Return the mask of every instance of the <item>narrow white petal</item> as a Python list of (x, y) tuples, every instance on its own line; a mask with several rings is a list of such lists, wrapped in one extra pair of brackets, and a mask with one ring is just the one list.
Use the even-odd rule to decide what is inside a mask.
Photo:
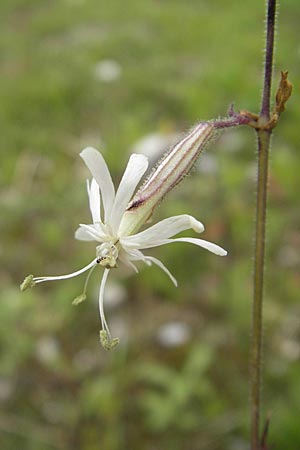
[(85, 231), (87, 237), (89, 235), (91, 239), (81, 239), (82, 240), (95, 240), (99, 242), (101, 242), (106, 241), (110, 239), (110, 236), (109, 236), (103, 231), (100, 223), (96, 224), (80, 224), (80, 227), (76, 230), (75, 235), (76, 238), (79, 239), (77, 236), (81, 236), (85, 236), (84, 232), (83, 231), (79, 232), (80, 228)]
[(104, 291), (108, 275), (110, 271), (109, 269), (105, 269), (103, 275), (100, 286), (99, 295), (99, 310), (102, 328), (102, 329), (106, 330), (109, 337), (111, 338), (111, 335), (105, 318), (104, 309)]
[(80, 155), (89, 169), (93, 177), (97, 182), (100, 189), (102, 198), (105, 215), (105, 223), (110, 215), (111, 210), (115, 197), (115, 191), (114, 187), (109, 170), (104, 159), (101, 154), (101, 153), (92, 147), (86, 147), (80, 154)]
[(203, 231), (204, 227), (202, 223), (197, 220), (192, 216), (188, 215), (178, 215), (163, 220), (143, 231), (134, 235), (125, 237), (121, 239), (122, 245), (124, 244), (130, 248), (148, 248), (157, 246), (161, 245), (161, 242), (180, 232), (191, 228), (195, 231), (199, 233)]
[(90, 209), (94, 225), (96, 223), (102, 222), (101, 221), (100, 212), (101, 204), (101, 200), (100, 195), (99, 186), (95, 179), (93, 178), (90, 185), (88, 179), (87, 182), (88, 189), (89, 203)]
[(137, 261), (142, 261), (146, 263), (147, 265), (147, 262), (145, 258), (145, 256), (140, 250), (136, 249), (131, 249), (127, 250), (123, 249), (126, 251), (127, 256), (130, 260)]
[(182, 237), (184, 238), (178, 238), (166, 240), (166, 242), (162, 245), (170, 243), (179, 242), (187, 242), (204, 248), (215, 254), (220, 256), (224, 256), (227, 255), (227, 251), (225, 250), (221, 247), (215, 244), (208, 241), (196, 238), (188, 238)]
[(161, 261), (153, 257), (149, 256), (145, 256), (145, 259), (150, 261), (152, 262), (162, 269), (169, 277), (175, 286), (176, 288), (178, 285), (177, 281), (176, 279), (167, 268)]
[(47, 281), (51, 281), (62, 280), (72, 278), (77, 276), (85, 272), (97, 264), (97, 259), (96, 257), (93, 261), (83, 268), (77, 271), (70, 274), (59, 276), (36, 277), (33, 278), (33, 282), (34, 281), (37, 283), (39, 283)]
[(92, 234), (85, 228), (81, 226), (79, 226), (75, 232), (75, 238), (79, 240), (86, 241), (95, 241), (95, 239), (94, 235), (90, 235)]
[(120, 254), (119, 252), (119, 259), (122, 263), (131, 268), (137, 273), (138, 273), (138, 269), (137, 268), (127, 256), (125, 252), (121, 252)]
[(147, 170), (148, 166), (148, 160), (146, 156), (139, 154), (132, 154), (129, 160), (118, 189), (116, 194), (109, 221), (110, 224), (114, 233), (117, 233), (120, 222), (126, 208), (141, 178)]

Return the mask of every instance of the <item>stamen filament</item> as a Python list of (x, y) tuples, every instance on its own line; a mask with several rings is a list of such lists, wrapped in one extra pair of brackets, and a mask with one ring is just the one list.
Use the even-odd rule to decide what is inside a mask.
[(103, 305), (104, 301), (104, 291), (106, 283), (110, 269), (105, 269), (103, 275), (100, 287), (99, 298), (99, 310), (102, 328), (106, 331), (109, 338), (111, 341), (111, 334), (106, 321), (104, 311)]
[(83, 293), (85, 296), (87, 288), (89, 280), (96, 266), (95, 264), (90, 270), (86, 278), (84, 286)]
[(94, 270), (96, 266), (95, 264), (90, 270), (86, 278), (83, 291), (81, 294), (72, 301), (72, 304), (77, 306), (79, 304), (86, 300), (87, 296), (86, 297), (86, 292), (88, 284), (90, 278), (92, 273)]
[(96, 257), (93, 261), (83, 268), (77, 271), (70, 274), (59, 276), (52, 276), (38, 277), (34, 277), (33, 280), (36, 284), (43, 282), (48, 281), (62, 280), (72, 278), (77, 276), (85, 272), (97, 264), (97, 259)]

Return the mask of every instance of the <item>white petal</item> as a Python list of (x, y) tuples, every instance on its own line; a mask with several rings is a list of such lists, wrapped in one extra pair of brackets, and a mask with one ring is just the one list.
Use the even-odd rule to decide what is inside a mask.
[(175, 286), (176, 288), (178, 285), (177, 281), (175, 278), (163, 263), (159, 260), (153, 257), (149, 256), (145, 256), (145, 259), (150, 261), (152, 262), (162, 269), (169, 277)]
[(89, 204), (92, 217), (93, 221), (94, 224), (98, 222), (98, 223), (101, 222), (100, 211), (101, 205), (101, 201), (99, 189), (99, 186), (95, 179), (93, 178), (90, 185), (88, 179), (87, 181), (87, 185), (89, 200)]
[(138, 273), (138, 269), (137, 268), (127, 256), (126, 252), (124, 251), (123, 251), (119, 253), (119, 259), (122, 263), (131, 268), (137, 273)]
[(115, 198), (110, 217), (109, 222), (112, 228), (113, 233), (117, 233), (120, 222), (123, 214), (141, 178), (147, 170), (148, 166), (148, 160), (146, 156), (139, 154), (132, 154), (129, 160), (118, 189)]
[(110, 239), (110, 235), (109, 238), (103, 231), (100, 223), (96, 223), (98, 224), (89, 224), (91, 225), (84, 224), (80, 224), (80, 227), (76, 230), (75, 234), (75, 238), (81, 240), (89, 241), (92, 240), (96, 240), (97, 242), (101, 242), (106, 241)]
[(115, 191), (114, 187), (109, 170), (101, 153), (92, 147), (86, 147), (80, 154), (80, 155), (89, 169), (93, 177), (97, 182), (100, 189), (102, 198), (105, 215), (105, 223), (107, 220), (110, 215), (111, 210), (115, 197)]
[(225, 250), (221, 247), (215, 244), (208, 241), (196, 238), (188, 238), (182, 237), (184, 238), (178, 238), (166, 240), (166, 242), (162, 245), (170, 243), (179, 242), (187, 242), (204, 248), (215, 254), (220, 256), (224, 256), (227, 255), (227, 251)]
[(106, 330), (109, 337), (111, 337), (111, 335), (105, 318), (104, 309), (104, 291), (108, 275), (110, 271), (109, 269), (105, 269), (103, 275), (100, 286), (99, 295), (99, 310), (102, 328), (102, 329)]
[(81, 226), (79, 226), (75, 232), (75, 238), (79, 240), (86, 241), (95, 241), (95, 237), (91, 235), (91, 233), (85, 228)]
[(96, 257), (93, 261), (83, 268), (77, 271), (70, 274), (59, 276), (36, 277), (33, 278), (33, 282), (34, 281), (37, 283), (39, 283), (47, 281), (53, 281), (67, 279), (75, 277), (88, 270), (97, 264), (97, 259)]
[[(142, 261), (146, 263), (147, 264), (147, 262), (145, 258), (145, 256), (140, 250), (136, 249), (132, 249), (126, 250), (124, 248), (124, 253), (125, 251), (128, 258), (129, 259), (135, 261)], [(147, 265), (151, 265), (151, 263), (150, 263)]]
[(163, 220), (143, 231), (134, 235), (122, 238), (121, 241), (122, 245), (124, 245), (129, 248), (148, 248), (157, 246), (161, 245), (162, 241), (163, 241), (180, 232), (191, 228), (195, 231), (199, 233), (204, 230), (203, 224), (190, 215), (178, 215)]

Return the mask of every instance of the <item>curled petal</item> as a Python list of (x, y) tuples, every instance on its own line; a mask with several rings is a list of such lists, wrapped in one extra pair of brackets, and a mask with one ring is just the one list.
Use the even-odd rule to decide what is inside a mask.
[[(122, 259), (124, 263), (128, 265), (133, 266), (134, 270), (137, 272), (135, 265), (133, 265), (132, 260), (137, 261), (142, 261), (149, 266), (153, 263), (163, 270), (169, 277), (173, 283), (177, 288), (178, 284), (175, 278), (163, 263), (159, 260), (158, 259), (151, 256), (145, 256), (141, 251), (136, 249), (132, 249), (131, 251), (127, 253), (123, 252), (122, 251), (123, 257)], [(125, 257), (124, 259), (124, 255), (126, 255)]]
[(204, 248), (213, 253), (220, 256), (226, 256), (228, 252), (221, 247), (215, 244), (208, 241), (196, 238), (192, 238), (184, 237), (182, 238), (168, 239), (161, 245), (177, 242), (187, 242), (201, 247)]
[(147, 261), (145, 256), (140, 250), (136, 249), (128, 249), (130, 250), (126, 250), (127, 257), (132, 261), (142, 261), (147, 264), (150, 265), (152, 264), (148, 261)]
[(132, 268), (136, 273), (138, 273), (138, 269), (137, 268), (128, 257), (125, 251), (121, 251), (119, 254), (119, 260), (128, 267)]
[(151, 262), (152, 262), (162, 269), (169, 277), (175, 286), (176, 288), (178, 285), (176, 278), (171, 274), (171, 273), (168, 269), (161, 261), (156, 258), (149, 256), (145, 256), (145, 259)]
[(141, 249), (159, 246), (163, 244), (165, 240), (180, 232), (188, 229), (192, 229), (200, 234), (204, 229), (204, 225), (192, 216), (185, 214), (171, 217), (163, 220), (143, 231), (134, 235), (122, 238), (121, 243), (128, 248), (136, 248)]

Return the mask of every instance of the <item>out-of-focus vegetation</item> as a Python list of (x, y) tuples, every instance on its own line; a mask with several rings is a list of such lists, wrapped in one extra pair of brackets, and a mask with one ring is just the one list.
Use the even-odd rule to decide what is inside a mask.
[[(236, 108), (259, 109), (264, 10), (260, 0), (247, 3), (236, 0), (141, 1), (57, 0), (2, 0), (0, 6), (1, 81), (0, 86), (1, 166), (1, 290), (0, 441), (2, 450), (126, 450), (239, 450), (248, 449), (248, 381), (255, 184), (255, 136), (248, 128), (226, 132), (203, 156), (196, 171), (162, 203), (153, 220), (175, 214), (192, 213), (206, 224), (205, 238), (223, 245), (230, 253), (223, 259), (187, 244), (154, 249), (152, 253), (163, 260), (180, 282), (176, 290), (159, 268), (141, 268), (139, 276), (122, 269), (113, 273), (106, 294), (107, 314), (114, 336), (121, 336), (121, 345), (111, 354), (100, 348), (98, 335), (97, 292), (101, 273), (93, 275), (88, 301), (75, 308), (70, 303), (82, 290), (84, 278), (44, 285), (21, 294), (18, 285), (29, 272), (38, 275), (63, 274), (83, 266), (94, 255), (94, 245), (72, 239), (78, 223), (90, 221), (84, 182), (88, 174), (78, 155), (83, 146), (96, 145), (103, 152), (117, 183), (135, 143), (153, 132), (159, 138), (186, 129), (198, 120), (225, 115), (228, 105), (234, 100)], [(299, 0), (282, 1), (276, 59), (276, 84), (280, 69), (288, 69), (295, 84), (294, 94), (274, 136), (270, 176), (265, 303), (264, 415), (272, 410), (270, 437), (275, 449), (300, 449), (299, 405), (300, 311), (299, 293), (300, 239), (299, 82)]]

